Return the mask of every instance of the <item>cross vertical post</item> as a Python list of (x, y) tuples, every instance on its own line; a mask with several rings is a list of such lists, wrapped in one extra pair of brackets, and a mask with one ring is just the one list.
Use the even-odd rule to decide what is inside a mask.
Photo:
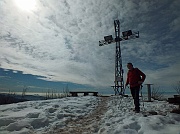
[[(115, 86), (113, 87), (115, 91), (115, 95), (118, 94), (124, 94), (124, 83), (123, 76), (122, 61), (121, 53), (120, 40), (121, 42), (120, 33), (120, 24), (119, 20), (114, 20), (115, 37), (116, 46), (115, 61), (115, 80), (114, 82)], [(119, 93), (119, 89), (120, 87), (121, 91)]]

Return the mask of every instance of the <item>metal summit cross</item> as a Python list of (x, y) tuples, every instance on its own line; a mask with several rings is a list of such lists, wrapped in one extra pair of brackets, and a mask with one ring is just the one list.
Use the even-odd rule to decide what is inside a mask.
[[(115, 92), (115, 95), (124, 95), (124, 85), (123, 74), (122, 63), (121, 50), (120, 45), (120, 41), (123, 41), (136, 38), (139, 38), (139, 32), (133, 32), (130, 30), (123, 32), (122, 31), (122, 36), (120, 36), (120, 24), (119, 20), (114, 20), (115, 36), (115, 38), (112, 37), (112, 35), (106, 36), (105, 35), (104, 40), (99, 41), (99, 46), (102, 46), (107, 45), (112, 43), (116, 43), (115, 56), (115, 77), (114, 84), (116, 85), (112, 86)], [(119, 92), (119, 88), (121, 89)]]

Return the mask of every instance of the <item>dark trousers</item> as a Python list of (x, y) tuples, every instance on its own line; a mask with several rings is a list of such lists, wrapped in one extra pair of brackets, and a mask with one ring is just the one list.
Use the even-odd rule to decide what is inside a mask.
[(140, 86), (135, 86), (137, 87), (132, 87), (130, 88), (131, 94), (134, 100), (135, 109), (136, 111), (140, 111), (139, 97)]

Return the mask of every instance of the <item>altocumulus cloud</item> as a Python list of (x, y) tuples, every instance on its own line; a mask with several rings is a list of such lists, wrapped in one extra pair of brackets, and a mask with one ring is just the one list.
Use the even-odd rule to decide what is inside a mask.
[[(30, 74), (44, 76), (39, 78), (50, 81), (66, 81), (81, 84), (85, 84), (93, 86), (105, 87), (112, 84), (114, 76), (114, 64), (115, 46), (111, 45), (102, 47), (98, 47), (98, 41), (104, 38), (103, 36), (111, 34), (114, 36), (114, 30), (113, 23), (114, 19), (120, 19), (122, 30), (139, 30), (141, 38), (122, 43), (122, 48), (123, 64), (130, 61), (148, 73), (147, 82), (159, 81), (160, 84), (163, 77), (170, 74), (174, 74), (170, 82), (166, 77), (167, 83), (177, 80), (180, 74), (174, 73), (177, 71), (176, 65), (179, 65), (179, 40), (177, 34), (179, 34), (179, 23), (180, 18), (178, 12), (180, 7), (177, 5), (180, 5), (178, 0), (173, 1), (169, 0), (161, 1), (156, 0), (152, 1), (145, 0), (132, 0), (128, 1), (124, 0), (114, 0), (110, 1), (106, 0), (101, 1), (93, 0), (60, 0), (62, 1), (54, 0), (37, 0), (35, 9), (31, 11), (24, 11), (17, 7), (15, 3), (10, 0), (0, 0), (0, 28), (0, 62), (1, 68), (23, 71), (24, 74)], [(172, 71), (165, 71), (170, 69)]]

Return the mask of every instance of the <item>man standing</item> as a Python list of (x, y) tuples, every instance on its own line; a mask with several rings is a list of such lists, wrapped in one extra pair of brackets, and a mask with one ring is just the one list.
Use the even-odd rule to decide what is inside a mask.
[(132, 63), (127, 63), (127, 68), (129, 69), (127, 75), (127, 80), (125, 85), (126, 87), (129, 83), (130, 87), (131, 94), (134, 100), (135, 110), (135, 112), (139, 113), (140, 111), (139, 96), (140, 87), (144, 81), (146, 77), (146, 75), (141, 71), (137, 68), (134, 68)]

